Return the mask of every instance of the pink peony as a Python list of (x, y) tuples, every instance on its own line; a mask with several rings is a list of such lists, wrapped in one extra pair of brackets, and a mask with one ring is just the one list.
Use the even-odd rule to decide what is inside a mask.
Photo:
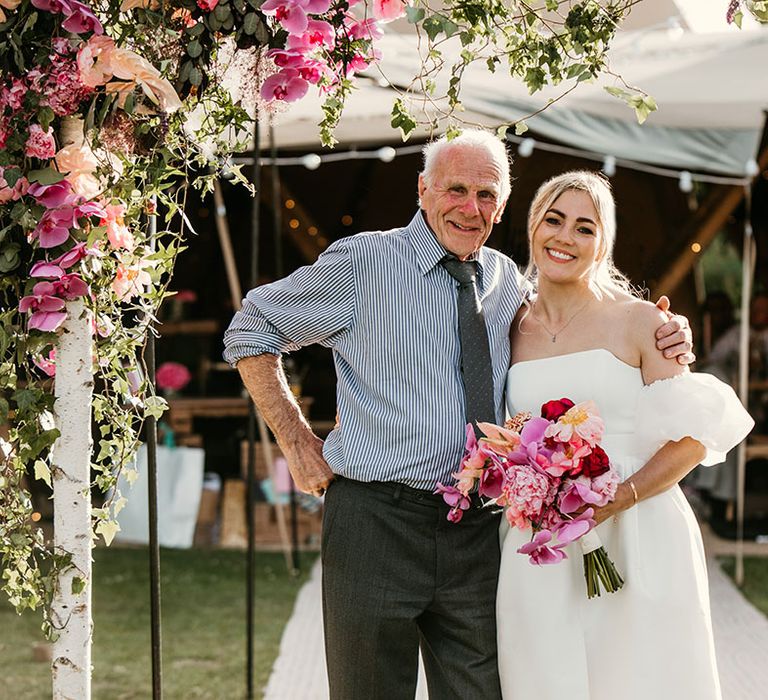
[(25, 146), (25, 156), (41, 159), (49, 159), (54, 157), (56, 150), (55, 142), (52, 128), (48, 127), (47, 131), (43, 131), (42, 127), (37, 124), (31, 124), (28, 129), (29, 133)]
[(308, 82), (300, 77), (298, 70), (293, 68), (286, 68), (266, 79), (263, 84), (261, 90), (261, 96), (266, 101), (276, 100), (289, 102), (293, 102), (302, 98), (308, 90)]
[(182, 389), (188, 384), (191, 379), (191, 375), (188, 369), (182, 364), (174, 362), (165, 362), (158, 367), (156, 373), (156, 382), (158, 387), (165, 390), (178, 391)]
[(501, 493), (505, 503), (515, 507), (520, 514), (533, 521), (537, 521), (545, 506), (551, 502), (553, 496), (550, 481), (546, 476), (527, 465), (508, 465), (506, 476)]
[(373, 14), (376, 19), (382, 22), (389, 22), (404, 16), (406, 12), (406, 3), (401, 0), (374, 0), (373, 5)]
[(576, 436), (587, 442), (590, 446), (594, 446), (600, 439), (604, 431), (604, 423), (598, 414), (595, 404), (591, 401), (586, 401), (572, 407), (547, 429), (545, 435), (559, 442), (571, 442)]

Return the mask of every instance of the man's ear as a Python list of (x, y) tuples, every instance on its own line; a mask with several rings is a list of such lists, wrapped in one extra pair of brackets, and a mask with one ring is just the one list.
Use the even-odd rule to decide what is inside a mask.
[(425, 181), (423, 174), (419, 174), (418, 181), (418, 187), (419, 201), (423, 196), (424, 192), (427, 188), (427, 184)]
[(494, 220), (494, 224), (499, 224), (501, 221), (503, 213), (506, 207), (507, 201), (509, 200), (505, 199), (496, 216)]

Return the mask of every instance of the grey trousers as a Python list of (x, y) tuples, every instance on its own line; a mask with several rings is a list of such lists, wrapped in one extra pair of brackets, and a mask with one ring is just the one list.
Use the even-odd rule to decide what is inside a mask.
[(322, 541), (323, 599), (326, 653), (331, 700), (413, 700), (416, 686), (419, 646), (422, 652), (431, 700), (501, 699), (497, 667), (495, 605), (500, 554), (498, 536), (499, 516), (489, 510), (470, 509), (458, 525), (446, 521), (447, 508), (438, 497), (396, 484), (366, 483), (340, 478), (332, 483), (326, 494)]

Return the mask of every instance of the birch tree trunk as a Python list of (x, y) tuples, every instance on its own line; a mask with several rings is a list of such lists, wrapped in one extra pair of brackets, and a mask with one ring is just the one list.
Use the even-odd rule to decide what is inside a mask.
[(54, 445), (52, 457), (52, 478), (54, 493), (54, 544), (57, 552), (70, 554), (72, 565), (60, 574), (53, 602), (52, 621), (61, 634), (53, 646), (52, 679), (54, 700), (91, 700), (91, 653), (92, 631), (91, 596), (91, 510), (90, 487), (91, 427), (91, 404), (93, 388), (92, 357), (92, 343), (90, 315), (81, 298), (66, 303), (67, 317), (56, 350), (56, 368), (54, 413), (56, 425), (61, 434)]

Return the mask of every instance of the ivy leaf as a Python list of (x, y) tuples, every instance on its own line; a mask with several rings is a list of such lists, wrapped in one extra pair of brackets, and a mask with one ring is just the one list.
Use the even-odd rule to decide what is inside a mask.
[(102, 520), (95, 526), (96, 533), (102, 536), (106, 545), (109, 546), (112, 542), (115, 535), (121, 530), (119, 523), (113, 520)]
[(549, 11), (555, 11), (558, 9), (559, 5), (559, 0), (546, 0), (546, 9)]
[(425, 11), (423, 8), (406, 5), (406, 11), (407, 21), (412, 24), (416, 24), (424, 19), (425, 15)]
[(394, 104), (391, 115), (391, 124), (392, 128), (400, 128), (403, 140), (405, 142), (416, 127), (416, 123), (403, 103), (402, 99), (397, 99)]
[(735, 23), (739, 29), (742, 29), (743, 16), (743, 12), (740, 10), (733, 15), (733, 23)]
[(157, 419), (161, 418), (163, 413), (169, 408), (167, 402), (163, 397), (155, 396), (149, 396), (144, 400), (145, 414), (154, 418)]
[(443, 22), (441, 17), (439, 15), (435, 16), (430, 16), (422, 22), (422, 26), (431, 41), (434, 41), (439, 34), (443, 31)]
[(45, 169), (32, 170), (28, 173), (27, 178), (30, 183), (35, 182), (44, 185), (50, 185), (55, 184), (64, 180), (66, 176), (63, 174), (50, 168), (43, 168)]
[(35, 479), (42, 480), (47, 484), (49, 488), (52, 488), (50, 469), (45, 461), (39, 459), (34, 462), (34, 473)]
[(86, 586), (86, 582), (84, 578), (77, 576), (73, 576), (71, 583), (71, 591), (72, 595), (79, 595), (84, 591)]
[(657, 110), (657, 105), (654, 99), (650, 96), (644, 96), (634, 107), (637, 119), (639, 124), (643, 124), (650, 113)]

